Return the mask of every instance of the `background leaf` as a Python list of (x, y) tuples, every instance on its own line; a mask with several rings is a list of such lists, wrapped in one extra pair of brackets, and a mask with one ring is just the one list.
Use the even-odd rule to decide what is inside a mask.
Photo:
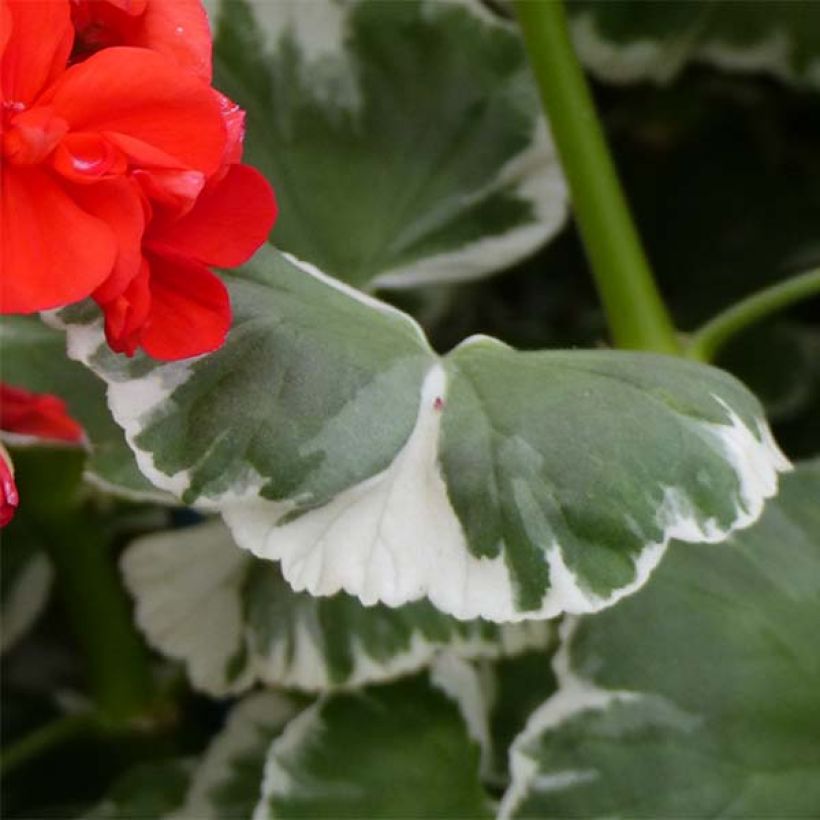
[(717, 551), (677, 544), (651, 584), (630, 600), (598, 616), (580, 619), (555, 661), (560, 690), (535, 713), (512, 750), (513, 784), (505, 799), (502, 816), (611, 816), (621, 814), (663, 816), (667, 815), (809, 817), (820, 800), (820, 756), (816, 739), (820, 716), (820, 657), (816, 651), (816, 627), (820, 619), (820, 461), (805, 464), (784, 480), (781, 492), (755, 527), (733, 537)]
[(237, 547), (223, 523), (214, 521), (202, 525), (143, 537), (130, 546), (122, 559), (125, 580), (136, 601), (136, 619), (151, 644), (161, 651), (185, 662), (192, 685), (217, 696), (242, 691), (256, 682), (311, 691), (353, 686), (392, 679), (426, 666), (445, 648), (462, 657), (495, 657), (549, 645), (553, 627), (545, 622), (500, 626), (487, 622), (460, 622), (439, 612), (425, 600), (392, 609), (381, 605), (365, 608), (355, 598), (342, 593), (323, 599), (292, 591), (275, 563), (256, 559)]
[(649, 79), (663, 82), (671, 80), (688, 62), (708, 63), (727, 70), (765, 72), (801, 85), (820, 86), (820, 12), (814, 2), (778, 2), (771, 0), (752, 2), (667, 0), (663, 3), (648, 5), (637, 0), (606, 2), (599, 0), (572, 0), (574, 43), (584, 63), (605, 81), (628, 82)]
[(458, 706), (422, 675), (412, 679), (350, 693), (329, 695), (301, 714), (272, 745), (266, 766), (263, 797), (254, 815), (259, 820), (269, 817), (366, 817), (393, 818), (490, 817), (490, 803), (479, 782), (480, 748), (470, 737)]
[(46, 606), (52, 583), (53, 570), (44, 547), (22, 516), (18, 516), (3, 533), (2, 558), (2, 573), (0, 577), (0, 651), (5, 652), (15, 644), (28, 630)]
[(261, 169), (274, 185), (281, 210), (272, 241), (337, 278), (360, 287), (395, 287), (473, 278), (495, 273), (534, 251), (561, 228), (565, 218), (567, 196), (563, 179), (543, 122), (523, 49), (513, 29), (486, 13), (479, 2), (443, 3), (427, 0), (339, 2), (335, 0), (224, 1), (221, 6), (215, 54), (218, 85), (249, 113), (245, 160)]
[(183, 801), (191, 776), (191, 763), (180, 759), (169, 759), (139, 764), (131, 769), (114, 783), (103, 800), (90, 810), (82, 815), (82, 820), (129, 820), (170, 818)]
[(183, 806), (174, 816), (174, 820), (246, 820), (252, 816), (253, 810), (261, 795), (265, 757), (270, 744), (300, 709), (300, 702), (272, 690), (249, 695), (234, 706), (223, 729), (211, 743), (194, 770)]

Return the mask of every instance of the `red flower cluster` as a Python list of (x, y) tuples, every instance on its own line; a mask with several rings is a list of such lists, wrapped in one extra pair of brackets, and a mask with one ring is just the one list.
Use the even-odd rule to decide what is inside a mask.
[(58, 307), (92, 296), (104, 311), (107, 340), (113, 349), (131, 355), (139, 346), (156, 359), (172, 360), (208, 352), (221, 346), (231, 321), (227, 290), (209, 266), (232, 267), (246, 261), (266, 239), (277, 211), (270, 186), (256, 170), (240, 164), (245, 113), (210, 86), (211, 38), (201, 0), (0, 0), (0, 243), (2, 247), (0, 313), (26, 313)]
[[(54, 395), (33, 393), (23, 389), (0, 383), (0, 430), (14, 434), (71, 444), (80, 444), (84, 436), (83, 429), (69, 414), (63, 401)], [(6, 526), (13, 517), (19, 503), (19, 497), (14, 479), (14, 470), (11, 458), (0, 442), (0, 527)]]

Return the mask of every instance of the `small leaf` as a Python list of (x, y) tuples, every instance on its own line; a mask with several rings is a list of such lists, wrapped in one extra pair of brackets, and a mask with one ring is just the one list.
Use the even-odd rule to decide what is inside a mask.
[(220, 87), (249, 112), (245, 159), (264, 171), (276, 189), (281, 212), (273, 237), (276, 245), (357, 286), (397, 287), (473, 278), (496, 272), (531, 254), (563, 226), (567, 207), (566, 187), (544, 124), (523, 48), (513, 28), (494, 19), (478, 2), (444, 3), (428, 0), (338, 2), (334, 0), (286, 0), (250, 2), (223, 2), (216, 44), (216, 70)]
[(500, 626), (486, 622), (460, 622), (437, 611), (426, 600), (391, 609), (381, 605), (365, 609), (356, 599), (343, 593), (324, 599), (292, 591), (274, 563), (260, 560), (237, 548), (225, 526), (217, 521), (138, 539), (125, 553), (122, 564), (126, 582), (136, 601), (137, 622), (154, 648), (185, 662), (193, 685), (216, 696), (242, 691), (257, 682), (312, 691), (392, 679), (426, 666), (445, 647), (463, 657), (495, 657), (547, 645), (553, 632), (547, 623)]
[(173, 813), (182, 803), (191, 775), (191, 765), (187, 760), (169, 759), (137, 765), (120, 777), (109, 790), (104, 799), (91, 810), (82, 815), (82, 820), (135, 820), (144, 818), (154, 820), (171, 817)]
[(651, 5), (635, 0), (620, 0), (616, 3), (602, 3), (595, 0), (576, 0), (571, 5), (575, 46), (585, 64), (606, 82), (632, 82), (650, 79), (666, 83), (690, 63), (704, 63), (732, 71), (765, 72), (798, 85), (818, 86), (820, 79), (820, 10), (816, 3), (801, 0), (786, 3), (773, 0), (760, 0), (754, 3), (738, 3), (731, 0), (716, 0), (705, 5), (684, 0), (671, 0)]
[(64, 334), (43, 324), (36, 316), (3, 316), (0, 320), (0, 344), (2, 348), (3, 382), (37, 392), (54, 394), (65, 401), (72, 416), (82, 425), (89, 440), (91, 451), (85, 466), (85, 475), (91, 482), (112, 493), (128, 498), (169, 502), (169, 497), (152, 486), (138, 470), (133, 455), (126, 444), (121, 430), (113, 420), (106, 404), (105, 385), (85, 369), (70, 360), (66, 354)]
[(295, 701), (276, 692), (258, 692), (246, 697), (233, 708), (224, 729), (211, 743), (193, 774), (184, 804), (175, 816), (176, 820), (246, 820), (252, 816), (254, 807), (260, 799), (266, 754), (273, 739), (278, 736), (288, 721), (298, 713), (300, 707)]
[(0, 652), (6, 652), (28, 631), (46, 606), (53, 579), (53, 570), (43, 546), (22, 516), (18, 516), (2, 533), (2, 572), (0, 576)]
[(420, 329), (409, 317), (270, 249), (240, 275), (228, 277), (236, 317), (226, 346), (208, 357), (170, 364), (116, 358), (105, 348), (98, 324), (71, 325), (69, 350), (107, 380), (112, 409), (150, 480), (188, 502), (221, 511), (239, 545), (264, 558), (281, 560), (283, 575), (296, 590), (327, 596), (344, 590), (369, 604), (399, 606), (427, 596), (436, 607), (461, 619), (514, 621), (601, 610), (641, 586), (661, 558), (669, 538), (713, 542), (755, 521), (788, 463), (773, 444), (759, 403), (739, 382), (718, 369), (675, 358), (625, 352), (518, 352), (488, 338), (471, 339), (442, 359), (431, 351)]
[(273, 817), (337, 818), (342, 817), (398, 818), (489, 818), (491, 805), (479, 782), (480, 749), (468, 732), (458, 706), (424, 675), (408, 680), (355, 692), (328, 695), (297, 717), (271, 747), (265, 769), (263, 796), (253, 816), (258, 820)]
[(504, 800), (501, 817), (586, 816), (809, 817), (820, 804), (820, 655), (817, 651), (820, 603), (820, 460), (799, 466), (756, 526), (730, 539), (720, 550), (675, 543), (653, 582), (629, 600), (600, 615), (571, 622), (555, 664), (560, 690), (537, 711), (512, 747), (513, 785)]

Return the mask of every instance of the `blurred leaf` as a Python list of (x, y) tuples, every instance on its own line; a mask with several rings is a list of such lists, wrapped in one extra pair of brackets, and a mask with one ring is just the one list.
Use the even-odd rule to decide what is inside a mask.
[(192, 765), (186, 760), (171, 759), (139, 764), (117, 780), (109, 790), (105, 798), (90, 811), (82, 815), (82, 820), (158, 820), (171, 817), (182, 804), (191, 776)]
[(178, 820), (248, 820), (261, 796), (266, 755), (271, 743), (300, 709), (301, 703), (271, 690), (248, 695), (232, 709), (224, 728), (213, 740), (194, 771), (183, 805), (176, 816)]
[(640, 0), (571, 0), (574, 40), (581, 59), (600, 78), (610, 82), (631, 82), (648, 79), (664, 82), (669, 81), (689, 62), (708, 63), (728, 70), (766, 72), (799, 85), (820, 86), (820, 6), (808, 0), (739, 2), (728, 0), (667, 0), (662, 3), (647, 3)]
[(2, 533), (2, 572), (0, 576), (0, 651), (5, 652), (25, 634), (46, 606), (52, 582), (53, 571), (45, 550), (36, 535), (27, 527), (23, 516), (19, 516)]

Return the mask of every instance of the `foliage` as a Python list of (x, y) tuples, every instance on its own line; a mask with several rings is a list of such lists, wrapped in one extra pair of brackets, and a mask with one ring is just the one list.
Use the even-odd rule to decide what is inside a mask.
[[(2, 382), (60, 398), (83, 429), (82, 446), (69, 447), (3, 424), (21, 502), (2, 545), (3, 785), (8, 815), (104, 818), (812, 816), (820, 805), (818, 621), (820, 596), (820, 334), (810, 300), (818, 281), (820, 19), (813, 3), (566, 2), (567, 32), (591, 78), (597, 114), (563, 27), (563, 3), (419, 0), (215, 0), (206, 4), (214, 27), (213, 86), (199, 0), (183, 0), (175, 10), (194, 26), (178, 53), (156, 0), (132, 8), (75, 3), (72, 26), (92, 52), (94, 25), (112, 26), (128, 46), (165, 53), (199, 96), (203, 140), (213, 142), (207, 186), (165, 221), (155, 185), (148, 199), (155, 209), (132, 251), (150, 262), (155, 292), (166, 271), (156, 255), (224, 268), (217, 277), (224, 344), (187, 333), (196, 274), (176, 309), (169, 289), (157, 296), (166, 348), (151, 346), (150, 323), (113, 328), (114, 301), (90, 288), (48, 304), (48, 314), (1, 317)], [(280, 216), (269, 242), (240, 267), (272, 213), (264, 184), (223, 143), (241, 151), (241, 110), (247, 114), (244, 162), (259, 169), (275, 191)], [(111, 274), (109, 257), (79, 247), (74, 255), (92, 254), (97, 285)], [(193, 255), (183, 259), (158, 235), (167, 230)], [(227, 173), (252, 175), (232, 189)]]

